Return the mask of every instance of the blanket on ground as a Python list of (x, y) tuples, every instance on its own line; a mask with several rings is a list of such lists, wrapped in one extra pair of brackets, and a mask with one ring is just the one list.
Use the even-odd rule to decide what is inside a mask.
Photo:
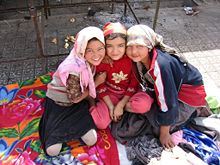
[(97, 144), (91, 147), (85, 146), (76, 140), (68, 143), (64, 146), (60, 155), (56, 157), (49, 157), (45, 155), (41, 147), (38, 131), (38, 127), (41, 116), (44, 110), (43, 106), (44, 99), (46, 95), (47, 85), (51, 80), (52, 73), (50, 73), (42, 76), (22, 82), (8, 85), (0, 87), (0, 164), (7, 165), (21, 165), (50, 164), (61, 164), (65, 163), (73, 165), (79, 164), (102, 165), (109, 165), (113, 164), (115, 165), (119, 164), (119, 158), (116, 143), (111, 134), (109, 129), (98, 131), (98, 140)]

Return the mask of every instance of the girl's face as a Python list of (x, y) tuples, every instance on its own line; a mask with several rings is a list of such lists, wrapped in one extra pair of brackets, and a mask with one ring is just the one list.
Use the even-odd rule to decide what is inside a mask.
[(131, 46), (127, 46), (126, 51), (127, 56), (135, 62), (145, 62), (145, 61), (148, 57), (149, 50), (148, 49), (146, 46), (136, 45), (129, 45)]
[(90, 63), (92, 65), (96, 66), (100, 64), (105, 55), (105, 48), (103, 43), (98, 40), (92, 40), (88, 42), (85, 52), (85, 58), (89, 64)]
[(118, 60), (122, 58), (125, 53), (126, 48), (126, 44), (124, 39), (120, 37), (118, 37), (116, 38), (111, 40), (107, 39), (106, 42), (106, 47), (107, 55), (113, 60)]

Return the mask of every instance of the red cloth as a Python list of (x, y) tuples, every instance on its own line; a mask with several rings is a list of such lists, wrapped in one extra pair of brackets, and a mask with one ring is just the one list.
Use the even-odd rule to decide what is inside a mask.
[[(116, 142), (111, 133), (109, 128), (108, 128), (104, 130), (98, 130), (98, 140), (95, 146), (96, 146), (97, 149), (100, 155), (100, 156), (104, 163), (104, 165), (120, 165), (120, 163), (118, 153)], [(103, 153), (101, 152), (104, 151)]]
[(115, 139), (112, 136), (109, 128), (101, 130), (99, 130), (97, 131), (98, 137), (97, 143), (93, 146), (79, 146), (79, 143), (73, 142), (68, 144), (73, 148), (71, 154), (79, 160), (84, 164), (88, 164), (107, 165), (120, 165), (120, 164), (117, 147)]
[(205, 101), (206, 93), (203, 85), (199, 86), (195, 86), (186, 84), (182, 84), (181, 88), (178, 95), (179, 100), (189, 105), (194, 106), (206, 106), (206, 99)]

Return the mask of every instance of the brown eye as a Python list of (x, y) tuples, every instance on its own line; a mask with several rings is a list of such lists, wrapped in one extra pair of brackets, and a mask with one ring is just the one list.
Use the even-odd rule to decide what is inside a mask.
[(86, 49), (86, 53), (92, 53), (92, 50), (90, 49)]
[(137, 46), (138, 49), (141, 49), (145, 46), (140, 45)]
[(120, 44), (119, 47), (125, 47), (125, 44)]
[(106, 48), (111, 48), (113, 46), (111, 45), (106, 45)]
[(100, 51), (104, 50), (104, 47), (101, 47), (97, 50)]

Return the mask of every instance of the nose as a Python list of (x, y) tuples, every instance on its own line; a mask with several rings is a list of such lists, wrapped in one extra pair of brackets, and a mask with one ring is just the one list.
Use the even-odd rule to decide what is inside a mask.
[(117, 48), (113, 48), (112, 50), (112, 54), (115, 55), (116, 55), (118, 51)]
[(131, 54), (133, 55), (137, 53), (137, 48), (136, 47), (132, 47), (131, 50)]
[(100, 56), (100, 53), (98, 51), (94, 51), (96, 52), (93, 52), (93, 56), (96, 58)]
[(94, 51), (93, 54), (94, 57), (99, 57), (105, 55), (105, 51), (101, 51), (97, 50), (98, 51)]

